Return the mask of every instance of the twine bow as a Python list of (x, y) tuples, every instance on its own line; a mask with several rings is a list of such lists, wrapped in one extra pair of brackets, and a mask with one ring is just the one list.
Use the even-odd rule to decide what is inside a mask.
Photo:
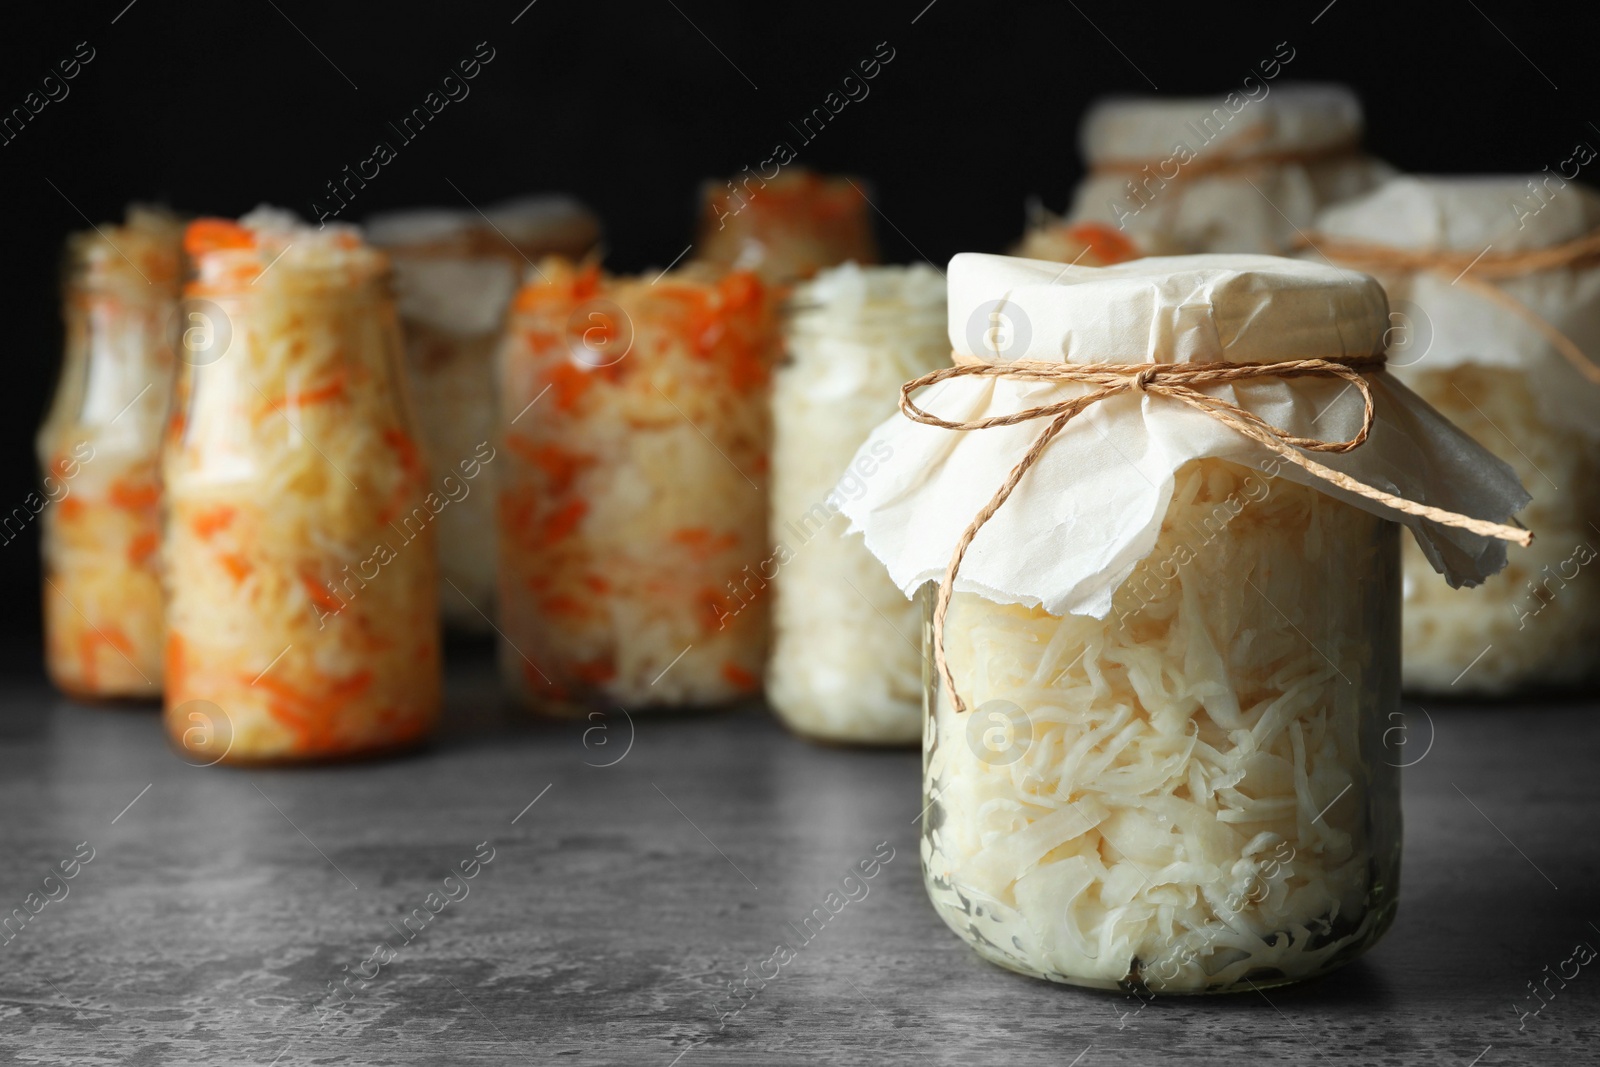
[(1535, 330), (1589, 381), (1600, 386), (1600, 369), (1570, 337), (1492, 282), (1549, 270), (1590, 268), (1600, 264), (1600, 228), (1573, 240), (1548, 247), (1502, 253), (1409, 249), (1375, 243), (1337, 240), (1320, 234), (1300, 236), (1297, 247), (1314, 249), (1330, 262), (1372, 274), (1429, 272), (1453, 278), (1451, 285), (1459, 285), (1511, 312)]
[[(1384, 355), (1335, 359), (1307, 359), (1278, 362), (1089, 364), (1030, 361), (1005, 363), (965, 362), (924, 375), (901, 386), (899, 410), (914, 422), (957, 431), (974, 431), (1050, 418), (994, 495), (967, 526), (955, 548), (940, 584), (933, 617), (934, 655), (939, 676), (957, 714), (966, 711), (945, 657), (944, 626), (957, 571), (975, 536), (1004, 503), (1051, 442), (1077, 414), (1106, 399), (1129, 391), (1176, 400), (1213, 418), (1302, 468), (1323, 482), (1380, 503), (1402, 513), (1523, 545), (1531, 543), (1532, 535), (1523, 528), (1478, 519), (1397, 497), (1310, 459), (1300, 452), (1349, 453), (1367, 441), (1376, 416), (1367, 374), (1383, 370)], [(1204, 387), (1265, 378), (1291, 379), (1299, 377), (1341, 378), (1359, 390), (1364, 407), (1360, 430), (1347, 441), (1330, 441), (1297, 436), (1228, 401), (1201, 391)], [(1092, 387), (1081, 396), (1008, 414), (961, 422), (948, 421), (923, 410), (910, 395), (924, 386), (963, 376), (1078, 384)]]

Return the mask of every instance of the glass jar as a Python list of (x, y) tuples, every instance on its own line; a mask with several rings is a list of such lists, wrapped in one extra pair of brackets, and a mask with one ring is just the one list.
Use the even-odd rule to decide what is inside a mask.
[[(1570, 689), (1600, 676), (1595, 653), (1600, 646), (1600, 597), (1588, 567), (1600, 553), (1600, 461), (1600, 441), (1593, 432), (1574, 429), (1548, 417), (1529, 375), (1515, 369), (1474, 364), (1432, 368), (1425, 363), (1398, 372), (1407, 385), (1509, 464), (1533, 496), (1521, 519), (1538, 537), (1502, 570), (1471, 590), (1451, 589), (1415, 544), (1404, 546), (1404, 685), (1415, 692), (1497, 696), (1523, 689)], [(1576, 383), (1569, 388), (1600, 403), (1600, 389)]]
[(758, 693), (767, 649), (770, 580), (777, 560), (767, 538), (767, 472), (770, 441), (770, 369), (776, 336), (769, 292), (755, 275), (693, 267), (655, 277), (612, 277), (551, 258), (517, 295), (500, 364), (503, 461), (499, 497), (501, 662), (508, 686), (540, 710), (562, 713), (601, 708), (715, 704)]
[(591, 213), (568, 197), (534, 197), (488, 206), (481, 217), (476, 211), (416, 210), (375, 216), (364, 225), (371, 242), (388, 253), (394, 266), (397, 303), (405, 341), (405, 366), (422, 442), (432, 465), (455, 491), (451, 506), (437, 517), (441, 613), (446, 626), (458, 632), (489, 633), (493, 627), (495, 575), (495, 429), (496, 407), (494, 362), (510, 300), (526, 267), (546, 255), (584, 256), (597, 242), (600, 228)]
[(64, 295), (65, 347), (61, 377), (36, 443), (46, 491), (41, 503), (46, 668), (56, 686), (75, 697), (154, 698), (161, 692), (163, 613), (159, 566), (160, 522), (158, 464), (163, 422), (174, 365), (168, 332), (174, 324), (180, 276), (181, 225), (165, 212), (133, 207), (124, 224), (76, 234), (70, 239)]
[(1068, 216), (1074, 222), (1098, 221), (1118, 229), (1151, 255), (1197, 252), (1287, 253), (1321, 207), (1363, 193), (1392, 172), (1392, 168), (1361, 151), (1364, 117), (1359, 99), (1346, 86), (1273, 83), (1293, 59), (1293, 49), (1281, 44), (1278, 54), (1260, 56), (1261, 77), (1247, 76), (1241, 90), (1219, 97), (1119, 96), (1096, 101), (1085, 113), (1079, 136), (1088, 172), (1075, 190)]
[(785, 334), (787, 357), (775, 379), (772, 534), (779, 554), (774, 579), (774, 643), (768, 671), (767, 698), (782, 721), (796, 732), (822, 740), (870, 744), (912, 744), (922, 735), (922, 684), (917, 609), (885, 574), (882, 566), (858, 540), (845, 536), (849, 524), (837, 510), (841, 500), (859, 496), (886, 456), (855, 455), (870, 431), (891, 414), (899, 383), (949, 363), (943, 278), (930, 266), (862, 268), (849, 264), (825, 271), (795, 291)]
[(768, 283), (783, 284), (812, 277), (820, 269), (851, 261), (861, 264), (877, 263), (878, 251), (872, 228), (871, 208), (863, 182), (843, 177), (826, 177), (792, 166), (768, 179), (752, 172), (722, 183), (708, 182), (703, 186), (701, 219), (695, 259), (727, 269), (752, 270)]
[(410, 745), (429, 735), (440, 711), (440, 671), (434, 521), (452, 502), (444, 491), (431, 491), (421, 451), (413, 435), (399, 367), (400, 337), (383, 256), (364, 246), (350, 227), (311, 228), (264, 208), (236, 223), (200, 219), (185, 234), (198, 276), (186, 289), (186, 311), (195, 340), (184, 352), (163, 461), (167, 500), (168, 620), (166, 722), (174, 743), (195, 759), (249, 762), (347, 756)]
[(1064, 616), (957, 591), (946, 619), (945, 654), (969, 711), (955, 714), (929, 663), (922, 850), (927, 891), (942, 919), (987, 959), (1017, 972), (1076, 985), (1159, 993), (1221, 992), (1293, 982), (1335, 968), (1371, 948), (1395, 916), (1401, 843), (1398, 769), (1382, 758), (1381, 734), (1399, 708), (1398, 526), (1304, 486), (1219, 459), (1199, 459), (1183, 466), (1156, 545), (1118, 591), (1108, 618)]
[(1501, 571), (1468, 588), (1452, 588), (1415, 544), (1404, 553), (1403, 683), (1408, 691), (1465, 697), (1580, 688), (1600, 678), (1600, 580), (1591, 564), (1600, 553), (1600, 305), (1600, 269), (1589, 246), (1600, 211), (1600, 194), (1575, 182), (1552, 195), (1538, 176), (1468, 176), (1395, 177), (1362, 197), (1331, 207), (1319, 216), (1306, 255), (1373, 273), (1391, 297), (1391, 373), (1513, 470), (1532, 497), (1521, 519), (1537, 538)]

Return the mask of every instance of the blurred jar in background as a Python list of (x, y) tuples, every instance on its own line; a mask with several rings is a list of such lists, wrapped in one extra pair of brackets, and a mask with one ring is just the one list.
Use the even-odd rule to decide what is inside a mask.
[(871, 478), (887, 455), (856, 457), (857, 450), (876, 425), (894, 414), (900, 384), (949, 363), (951, 347), (946, 327), (944, 278), (930, 266), (859, 267), (849, 264), (826, 271), (795, 289), (785, 330), (786, 357), (775, 382), (772, 535), (779, 557), (775, 560), (774, 641), (766, 691), (776, 713), (794, 731), (823, 740), (871, 744), (913, 744), (922, 734), (922, 675), (919, 608), (904, 596), (858, 538), (844, 536), (849, 523), (838, 511), (842, 498)]
[(352, 227), (311, 228), (282, 213), (261, 208), (237, 223), (207, 218), (191, 224), (184, 239), (198, 275), (186, 288), (186, 314), (205, 328), (204, 344), (185, 348), (163, 460), (168, 510), (165, 546), (169, 586), (166, 716), (172, 740), (190, 756), (246, 762), (344, 756), (411, 744), (429, 735), (439, 713), (440, 679), (434, 523), (454, 503), (444, 490), (431, 491), (420, 447), (413, 436), (399, 364), (400, 337), (383, 256), (363, 245)]
[(182, 226), (164, 210), (130, 207), (126, 222), (72, 235), (68, 242), (64, 295), (65, 349), (60, 380), (36, 443), (45, 483), (40, 513), (44, 576), (44, 614), (47, 670), (55, 684), (70, 695), (88, 697), (155, 697), (161, 692), (163, 615), (159, 568), (160, 520), (158, 468), (162, 424), (170, 392), (173, 364), (170, 330), (176, 325)]
[(398, 309), (405, 339), (405, 362), (420, 435), (433, 470), (461, 479), (467, 493), (438, 517), (437, 528), (441, 584), (440, 603), (444, 623), (455, 631), (490, 632), (495, 581), (494, 510), (495, 464), (482, 458), (493, 453), (495, 409), (494, 360), (509, 303), (523, 273), (547, 254), (580, 258), (596, 246), (599, 222), (578, 202), (558, 195), (511, 200), (478, 212), (427, 208), (379, 215), (368, 220), (364, 228), (371, 243), (387, 252), (393, 264)]
[(1044, 260), (1082, 266), (1107, 266), (1148, 255), (1166, 254), (1161, 247), (1163, 243), (1158, 235), (1150, 235), (1155, 247), (1139, 248), (1117, 227), (1095, 222), (1072, 222), (1035, 205), (1030, 214), (1028, 228), (1010, 254), (1023, 258)]
[(1148, 255), (1211, 252), (1285, 253), (1321, 207), (1366, 191), (1393, 171), (1361, 150), (1364, 120), (1359, 100), (1345, 86), (1277, 81), (1293, 58), (1293, 48), (1261, 58), (1261, 75), (1246, 77), (1238, 91), (1217, 97), (1118, 96), (1092, 104), (1080, 126), (1080, 144), (1089, 171), (1075, 192), (1067, 217), (1074, 222), (1101, 222), (1121, 231)]
[(850, 261), (865, 264), (877, 263), (878, 252), (871, 221), (870, 188), (858, 179), (822, 176), (801, 168), (790, 168), (767, 180), (752, 172), (724, 182), (708, 181), (703, 185), (701, 221), (694, 259), (728, 269), (755, 271), (767, 283), (780, 284), (812, 277), (818, 270)]
[(1450, 588), (1418, 546), (1408, 544), (1404, 559), (1404, 682), (1408, 689), (1459, 694), (1500, 694), (1531, 687), (1567, 687), (1596, 679), (1600, 633), (1600, 577), (1592, 563), (1600, 553), (1600, 365), (1600, 206), (1600, 193), (1544, 176), (1398, 177), (1363, 198), (1329, 209), (1320, 217), (1306, 254), (1377, 275), (1392, 302), (1390, 371), (1512, 468), (1534, 499), (1519, 518), (1537, 537), (1530, 547), (1513, 554), (1507, 568), (1471, 590)]
[(766, 654), (772, 565), (766, 522), (771, 356), (776, 343), (773, 307), (766, 287), (750, 272), (721, 273), (698, 266), (656, 276), (616, 277), (551, 258), (517, 295), (500, 364), (503, 447), (499, 484), (501, 660), (509, 686), (542, 710), (714, 704), (758, 693)]

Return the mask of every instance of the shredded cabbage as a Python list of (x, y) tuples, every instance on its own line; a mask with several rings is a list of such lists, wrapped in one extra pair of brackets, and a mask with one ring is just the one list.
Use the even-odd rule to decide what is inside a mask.
[[(167, 726), (175, 742), (197, 753), (243, 760), (329, 756), (411, 743), (430, 731), (439, 712), (440, 672), (433, 519), (447, 502), (428, 490), (426, 469), (410, 429), (399, 368), (399, 331), (385, 283), (387, 263), (345, 226), (310, 227), (262, 210), (236, 224), (206, 219), (191, 225), (186, 240), (199, 275), (187, 292), (229, 335), (226, 349), (182, 368), (163, 467), (170, 509), (165, 554), (169, 577)], [(221, 712), (203, 710), (198, 721), (190, 701), (206, 701)]]
[(1587, 573), (1600, 545), (1600, 457), (1594, 437), (1549, 420), (1524, 375), (1498, 368), (1467, 364), (1446, 368), (1401, 370), (1406, 385), (1511, 466), (1534, 499), (1518, 518), (1537, 535), (1533, 544), (1510, 555), (1506, 568), (1472, 589), (1451, 589), (1409, 539), (1403, 555), (1403, 679), (1407, 689), (1462, 694), (1503, 694), (1519, 688), (1570, 685), (1595, 677), (1595, 650), (1600, 644), (1600, 576)]
[(903, 595), (859, 539), (843, 536), (849, 522), (837, 512), (838, 497), (870, 479), (887, 455), (853, 460), (862, 440), (892, 409), (900, 383), (949, 363), (943, 278), (929, 266), (864, 268), (849, 264), (826, 271), (794, 292), (795, 313), (787, 333), (787, 360), (776, 376), (772, 532), (782, 561), (775, 584), (773, 653), (769, 664), (768, 699), (783, 721), (801, 733), (837, 741), (909, 745), (922, 735), (922, 684), (919, 609)]
[(604, 277), (597, 268), (550, 258), (517, 296), (499, 370), (505, 453), (499, 471), (501, 660), (508, 683), (537, 707), (561, 712), (584, 706), (706, 705), (758, 692), (767, 646), (768, 585), (774, 572), (766, 532), (770, 367), (775, 338), (771, 294), (755, 275), (688, 268), (656, 277)]
[(159, 572), (160, 494), (157, 470), (163, 420), (174, 365), (167, 335), (178, 298), (181, 225), (165, 212), (133, 207), (124, 224), (75, 234), (68, 245), (71, 269), (65, 292), (66, 349), (61, 380), (36, 445), (45, 480), (41, 503), (46, 661), (52, 680), (66, 692), (93, 697), (155, 697), (161, 690), (162, 597)]
[[(971, 710), (958, 717), (938, 692), (925, 743), (924, 871), (929, 894), (943, 919), (987, 958), (1020, 972), (1083, 985), (1195, 992), (1300, 978), (1334, 966), (1375, 941), (1392, 917), (1399, 852), (1398, 774), (1375, 756), (1384, 713), (1397, 706), (1398, 605), (1386, 595), (1397, 586), (1396, 526), (1309, 489), (1208, 458), (1183, 466), (1156, 548), (1120, 589), (1109, 618), (1065, 617), (960, 592), (949, 610), (945, 645), (956, 683)], [(1220, 534), (1207, 534), (1201, 521), (1226, 500), (1250, 501)]]

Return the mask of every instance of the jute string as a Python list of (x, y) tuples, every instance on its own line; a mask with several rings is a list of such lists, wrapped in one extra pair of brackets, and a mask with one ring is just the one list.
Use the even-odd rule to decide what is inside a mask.
[[(1375, 416), (1372, 393), (1365, 375), (1383, 370), (1385, 356), (1290, 360), (1281, 362), (1086, 364), (1028, 361), (994, 364), (957, 355), (956, 365), (921, 376), (901, 386), (899, 410), (914, 422), (957, 431), (973, 431), (1050, 419), (1012, 469), (998, 490), (967, 526), (955, 548), (940, 584), (933, 617), (934, 656), (939, 676), (957, 714), (967, 710), (953, 679), (945, 654), (944, 627), (958, 569), (974, 538), (1004, 503), (1052, 441), (1077, 414), (1106, 399), (1129, 391), (1176, 400), (1213, 418), (1300, 467), (1327, 484), (1380, 503), (1401, 513), (1527, 546), (1533, 537), (1526, 529), (1474, 518), (1394, 496), (1306, 457), (1300, 450), (1316, 453), (1349, 453), (1367, 441)], [(1228, 401), (1201, 391), (1205, 387), (1266, 378), (1290, 379), (1302, 377), (1341, 378), (1359, 389), (1364, 408), (1360, 430), (1348, 440), (1332, 442), (1293, 434)], [(923, 387), (963, 375), (1085, 385), (1091, 389), (1081, 396), (1008, 414), (961, 422), (945, 420), (918, 407), (910, 394)]]
[(1452, 278), (1452, 282), (1513, 313), (1536, 331), (1590, 382), (1600, 385), (1600, 368), (1571, 338), (1492, 282), (1551, 270), (1589, 268), (1600, 264), (1600, 228), (1579, 238), (1553, 246), (1531, 250), (1477, 255), (1469, 252), (1407, 249), (1374, 243), (1343, 241), (1316, 234), (1301, 237), (1296, 245), (1313, 249), (1334, 263), (1377, 275), (1427, 272)]
[(1275, 166), (1321, 163), (1355, 157), (1360, 153), (1359, 140), (1352, 138), (1309, 149), (1287, 149), (1269, 152), (1250, 152), (1247, 146), (1263, 138), (1268, 131), (1263, 127), (1253, 135), (1245, 133), (1208, 154), (1202, 148), (1188, 163), (1178, 163), (1178, 172), (1170, 177), (1159, 172), (1160, 165), (1173, 158), (1136, 160), (1124, 159), (1106, 159), (1091, 164), (1088, 172), (1093, 176), (1120, 175), (1137, 176), (1150, 167), (1154, 177), (1166, 183), (1181, 183), (1219, 174), (1245, 172)]

